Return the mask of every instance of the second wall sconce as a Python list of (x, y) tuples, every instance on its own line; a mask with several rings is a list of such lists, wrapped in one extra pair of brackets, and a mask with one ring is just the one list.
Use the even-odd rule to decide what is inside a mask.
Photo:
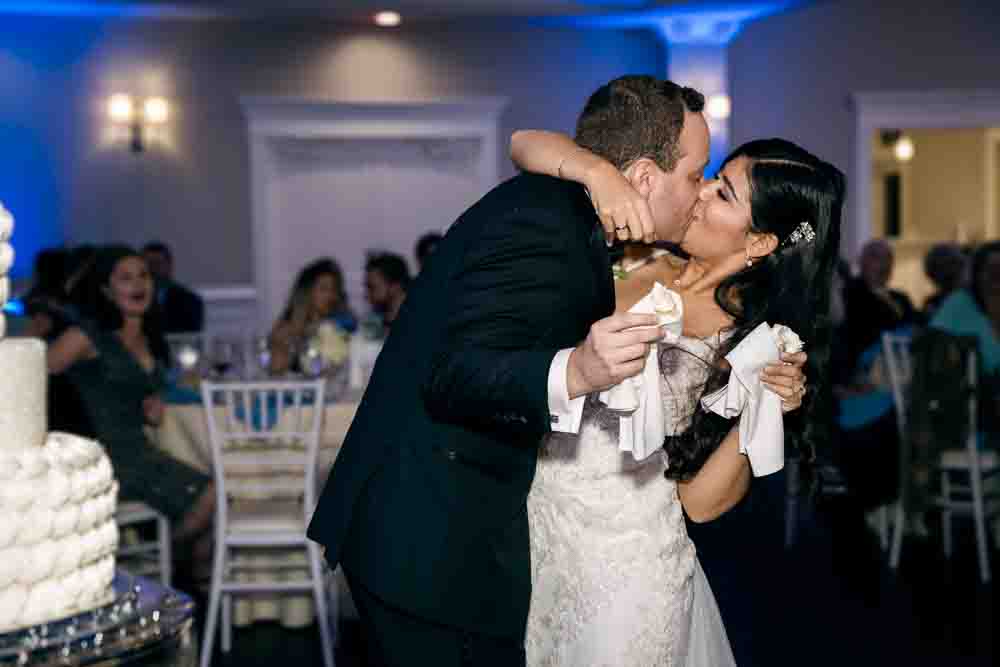
[(149, 130), (163, 126), (168, 121), (170, 110), (168, 101), (162, 97), (149, 97), (144, 99), (140, 108), (136, 109), (136, 103), (130, 95), (120, 93), (112, 95), (109, 99), (107, 109), (109, 118), (114, 125), (126, 126), (130, 127), (130, 147), (133, 152), (141, 152), (145, 149), (146, 139), (145, 134)]

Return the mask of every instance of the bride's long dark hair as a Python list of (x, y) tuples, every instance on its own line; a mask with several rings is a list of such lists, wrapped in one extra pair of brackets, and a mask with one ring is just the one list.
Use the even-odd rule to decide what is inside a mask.
[[(801, 408), (785, 416), (786, 443), (810, 458), (829, 431), (830, 401), (827, 368), (831, 331), (829, 304), (832, 274), (839, 254), (841, 211), (845, 193), (845, 178), (841, 171), (788, 140), (774, 138), (752, 141), (735, 149), (722, 164), (743, 156), (748, 159), (752, 231), (774, 234), (779, 242), (777, 250), (727, 278), (715, 290), (715, 302), (734, 319), (732, 333), (718, 349), (716, 363), (762, 322), (787, 325), (801, 336), (809, 358), (805, 370), (809, 387)], [(735, 421), (722, 418), (698, 408), (685, 435), (667, 438), (664, 446), (669, 459), (667, 478), (685, 480), (695, 475), (733, 426)], [(728, 383), (729, 370), (714, 362), (701, 396), (716, 390)], [(792, 235), (806, 222), (815, 235), (812, 240)]]

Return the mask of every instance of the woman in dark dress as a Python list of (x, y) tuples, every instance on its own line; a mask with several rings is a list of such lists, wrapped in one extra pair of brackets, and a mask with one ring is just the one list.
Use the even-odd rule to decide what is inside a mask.
[(148, 314), (153, 298), (153, 281), (142, 257), (126, 246), (109, 246), (100, 251), (93, 268), (85, 279), (89, 282), (88, 317), (79, 325), (71, 327), (52, 343), (48, 352), (49, 373), (56, 374), (64, 372), (77, 391), (95, 436), (105, 446), (120, 486), (120, 499), (142, 501), (170, 518), (174, 525), (173, 537), (183, 551), (204, 536), (209, 548), (215, 495), (211, 478), (162, 452), (145, 438), (144, 426), (157, 426), (163, 419), (164, 403), (160, 394), (164, 384), (164, 365), (167, 355), (166, 343)]

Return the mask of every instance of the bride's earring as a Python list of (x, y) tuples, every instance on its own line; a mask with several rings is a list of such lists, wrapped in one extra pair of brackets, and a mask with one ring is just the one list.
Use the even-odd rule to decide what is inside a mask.
[(753, 266), (753, 262), (749, 252), (749, 248), (746, 248), (746, 264), (747, 268), (749, 268)]

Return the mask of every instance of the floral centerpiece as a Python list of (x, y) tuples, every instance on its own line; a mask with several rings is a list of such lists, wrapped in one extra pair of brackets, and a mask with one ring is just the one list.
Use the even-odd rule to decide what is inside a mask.
[(312, 376), (327, 375), (332, 375), (344, 367), (349, 355), (349, 348), (350, 334), (335, 322), (331, 320), (325, 320), (318, 325), (312, 335), (308, 339), (300, 355), (300, 365), (304, 373)]

